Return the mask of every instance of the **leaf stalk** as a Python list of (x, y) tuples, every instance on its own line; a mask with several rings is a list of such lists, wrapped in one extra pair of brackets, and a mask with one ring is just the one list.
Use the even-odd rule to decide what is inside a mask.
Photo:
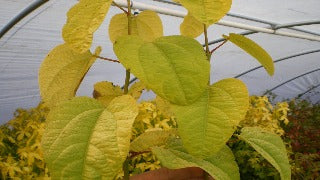
[(114, 2), (112, 4), (120, 9), (125, 13), (128, 14), (128, 11), (126, 10), (118, 4)]
[(219, 45), (210, 52), (212, 54), (218, 49), (224, 45), (228, 40), (227, 39), (225, 40)]
[[(131, 4), (130, 0), (127, 0), (128, 11), (127, 15), (128, 21), (128, 35), (131, 35), (132, 33), (132, 17), (131, 8)], [(128, 93), (128, 89), (130, 82), (130, 69), (127, 69), (126, 71), (126, 75), (124, 89), (124, 94), (127, 94)]]
[(211, 53), (209, 47), (208, 34), (207, 30), (207, 26), (204, 24), (204, 31), (205, 41), (206, 55), (209, 62), (211, 58)]
[(94, 57), (104, 60), (112, 62), (120, 63), (120, 61), (108, 58), (95, 55), (94, 56)]

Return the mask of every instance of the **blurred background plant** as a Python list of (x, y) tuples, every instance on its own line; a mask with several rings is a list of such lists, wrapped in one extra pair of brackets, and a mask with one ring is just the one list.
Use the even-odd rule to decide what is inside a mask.
[(0, 126), (0, 170), (2, 179), (12, 179), (16, 177), (23, 179), (33, 179), (40, 178), (44, 179), (48, 178), (48, 171), (44, 162), (41, 149), (41, 139), (44, 128), (44, 124), (45, 118), (48, 113), (48, 109), (44, 105), (40, 103), (37, 107), (29, 110), (17, 109), (12, 120), (5, 124)]
[[(252, 127), (257, 126), (280, 135), (285, 140), (292, 167), (292, 179), (304, 180), (306, 179), (315, 180), (320, 178), (320, 115), (320, 105), (313, 105), (306, 101), (302, 100), (293, 100), (286, 102), (280, 102), (274, 105), (270, 101), (266, 96), (250, 96), (250, 103), (251, 105), (245, 119), (241, 123), (233, 137), (229, 140), (228, 144), (232, 149), (239, 167), (242, 179), (248, 180), (253, 179), (280, 179), (278, 172), (258, 153), (247, 144), (236, 137), (242, 127)], [(37, 107), (29, 110), (17, 109), (14, 118), (7, 123), (0, 126), (0, 159), (1, 179), (12, 179), (16, 177), (23, 179), (49, 179), (49, 173), (44, 162), (40, 146), (41, 138), (44, 127), (44, 123), (48, 110), (41, 102)], [(176, 121), (165, 101), (158, 97), (153, 101), (140, 102), (139, 107), (139, 113), (134, 124), (132, 140), (147, 131), (158, 129), (162, 129), (166, 130), (177, 127)], [(134, 175), (149, 171), (158, 169), (161, 167), (160, 163), (151, 152), (146, 152), (141, 154), (133, 154), (129, 166), (130, 174)], [(118, 179), (121, 179), (123, 173), (119, 172)]]
[(296, 100), (291, 100), (289, 103), (290, 113), (288, 114), (289, 124), (283, 127), (285, 131), (284, 140), (290, 144), (292, 148), (291, 156), (293, 167), (293, 175), (295, 179), (320, 179), (320, 104), (312, 104), (305, 100), (298, 99)]
[(271, 132), (273, 132), (281, 136), (285, 133), (281, 125), (286, 126), (289, 122), (287, 115), (289, 110), (289, 106), (287, 102), (282, 102), (278, 103), (273, 107), (269, 100), (266, 96), (250, 96), (250, 106), (246, 116), (244, 120), (240, 124), (236, 132), (233, 137), (229, 140), (228, 144), (232, 150), (234, 154), (240, 170), (241, 179), (251, 180), (258, 179), (281, 179), (279, 174), (270, 163), (266, 160), (248, 144), (241, 140), (236, 137), (242, 127), (259, 127)]
[[(292, 179), (297, 180), (316, 180), (320, 179), (320, 141), (320, 105), (313, 105), (307, 101), (298, 99), (285, 102), (287, 101), (276, 103), (273, 107), (270, 100), (265, 96), (253, 96), (249, 98), (251, 105), (247, 113), (245, 120), (241, 122), (237, 132), (239, 132), (242, 127), (251, 126), (257, 126), (280, 135), (285, 141), (292, 170)], [(263, 157), (247, 144), (236, 137), (237, 133), (233, 137), (228, 143), (233, 151), (240, 170), (241, 179), (251, 180), (260, 179), (280, 179), (279, 175), (272, 165), (266, 161)]]

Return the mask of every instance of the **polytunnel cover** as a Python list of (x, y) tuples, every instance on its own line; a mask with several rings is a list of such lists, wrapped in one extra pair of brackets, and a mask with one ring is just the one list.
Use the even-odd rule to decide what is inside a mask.
[[(319, 103), (320, 99), (319, 91), (320, 87), (320, 24), (320, 0), (314, 0), (303, 1), (297, 0), (268, 0), (233, 0), (232, 8), (229, 14), (222, 19), (224, 20), (262, 28), (280, 28), (277, 32), (287, 32), (314, 37), (314, 40), (309, 40), (263, 33), (255, 33), (246, 36), (262, 46), (272, 56), (275, 63), (275, 74), (270, 78), (263, 68), (259, 68), (260, 64), (233, 44), (228, 43), (214, 53), (212, 60), (211, 82), (215, 82), (224, 78), (237, 77), (246, 83), (251, 95), (263, 95), (269, 90), (277, 96), (276, 100), (280, 100), (297, 97), (308, 98), (314, 103)], [(62, 43), (61, 30), (66, 20), (66, 12), (78, 1), (74, 0), (51, 0), (36, 8), (8, 31), (0, 40), (0, 122), (4, 123), (11, 118), (17, 107), (28, 108), (36, 106), (40, 100), (38, 84), (38, 69), (46, 54), (55, 46)], [(80, 96), (91, 96), (94, 82), (107, 80), (122, 85), (124, 81), (125, 71), (121, 64), (97, 60), (83, 81), (77, 93)], [(0, 0), (0, 30), (4, 28), (19, 13), (38, 1), (26, 0)], [(116, 58), (112, 50), (112, 45), (108, 36), (108, 24), (112, 16), (122, 12), (112, 6), (103, 24), (94, 35), (94, 42), (92, 47), (102, 46), (103, 50), (101, 56), (112, 58)], [(211, 42), (221, 39), (221, 34), (249, 32), (247, 30), (218, 24), (210, 27), (208, 31)], [(164, 31), (165, 35), (179, 34), (179, 26), (183, 18), (162, 14), (161, 18), (164, 25)], [(185, 13), (184, 8), (163, 0), (134, 0), (132, 4), (143, 3), (150, 5), (154, 5), (159, 8), (163, 7)], [(201, 35), (198, 39), (203, 44), (205, 38)], [(213, 49), (218, 43), (210, 45)], [(281, 28), (281, 24), (290, 26)], [(299, 26), (300, 22), (307, 25)], [(151, 96), (148, 92), (144, 97)]]

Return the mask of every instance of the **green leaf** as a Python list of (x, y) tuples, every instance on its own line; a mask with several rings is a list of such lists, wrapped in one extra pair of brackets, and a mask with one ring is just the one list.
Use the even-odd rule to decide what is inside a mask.
[[(132, 17), (132, 35), (136, 35), (143, 39), (145, 41), (150, 42), (162, 36), (163, 36), (163, 28), (162, 23), (160, 18), (156, 13), (152, 11), (147, 10), (142, 12), (138, 15)], [(109, 27), (109, 35), (110, 39), (113, 43), (120, 37), (128, 34), (128, 19), (127, 14), (121, 13), (123, 14), (118, 14), (112, 17)]]
[[(204, 160), (214, 165), (220, 169), (224, 171), (224, 173), (228, 174), (229, 178), (222, 178), (220, 179), (240, 180), (240, 177), (239, 168), (235, 160), (235, 158), (231, 149), (227, 146), (223, 146), (219, 152), (213, 156), (210, 157)], [(213, 177), (215, 177), (214, 174)]]
[(279, 171), (282, 180), (290, 180), (291, 178), (291, 170), (285, 146), (281, 138), (277, 135), (273, 133), (269, 132), (257, 127), (246, 127), (241, 130), (241, 133), (240, 138), (244, 140), (248, 143), (267, 160)]
[(242, 35), (232, 33), (231, 32), (229, 36), (222, 36), (226, 39), (230, 41), (245, 51), (253, 57), (258, 60), (268, 73), (271, 77), (274, 73), (274, 64), (272, 59), (270, 55), (261, 47), (256, 43), (253, 41)]
[(157, 159), (161, 162), (162, 166), (166, 167), (170, 169), (178, 169), (190, 167), (198, 167), (204, 170), (211, 175), (214, 179), (219, 180), (236, 180), (240, 179), (239, 170), (232, 152), (227, 146), (223, 146), (219, 152), (214, 156), (204, 160), (195, 157), (185, 152), (178, 150), (182, 149), (182, 145), (178, 143), (177, 144), (178, 140), (174, 145), (174, 149), (168, 149), (157, 147), (152, 148), (152, 152), (156, 155)]
[(112, 2), (112, 0), (82, 0), (74, 6), (68, 11), (67, 16), (67, 21), (63, 28), (62, 33), (63, 38), (68, 45), (76, 52), (83, 53), (90, 49), (92, 42), (93, 37), (93, 33), (97, 30), (103, 21), (107, 13)]
[[(58, 104), (63, 101), (70, 99), (75, 96), (75, 94), (82, 80), (95, 60), (96, 58), (88, 51), (82, 54), (77, 53), (71, 50), (67, 44), (63, 44), (56, 47), (50, 52), (42, 63), (39, 72), (39, 81), (40, 93), (43, 101), (52, 107)], [(97, 56), (101, 52), (101, 48), (97, 48), (95, 54)]]
[(114, 45), (114, 50), (120, 61), (120, 62), (145, 84), (147, 88), (153, 90), (156, 94), (172, 103), (185, 105), (194, 102), (206, 89), (209, 78), (210, 65), (203, 50), (203, 47), (194, 39), (182, 36), (170, 36), (158, 38), (153, 43), (145, 43), (137, 37), (133, 36), (122, 36)]
[(197, 101), (190, 105), (184, 106), (172, 105), (172, 109), (177, 118), (179, 136), (181, 136), (184, 146), (190, 154), (203, 159), (212, 155), (219, 151), (233, 134), (235, 126), (244, 118), (249, 104), (249, 97), (247, 89), (244, 83), (239, 80), (230, 78), (220, 81), (214, 84), (207, 89)]
[(204, 31), (204, 27), (202, 23), (200, 22), (189, 13), (188, 14), (188, 15), (184, 17), (184, 21), (183, 22), (180, 26), (180, 31), (181, 35), (186, 36), (193, 38), (195, 38), (201, 35)]
[(173, 130), (158, 130), (148, 131), (142, 134), (138, 137), (132, 141), (131, 145), (130, 150), (136, 152), (141, 152), (146, 151), (151, 149), (152, 147), (165, 145), (169, 137), (177, 133), (175, 129), (171, 129)]
[(105, 81), (101, 82), (99, 82), (94, 85), (94, 89), (93, 96), (95, 98), (99, 101), (106, 106), (116, 97), (123, 95), (123, 92), (119, 86), (114, 86), (113, 83)]
[(132, 124), (138, 113), (138, 109), (134, 99), (130, 96), (126, 95), (114, 99), (106, 109), (97, 100), (85, 97), (79, 97), (63, 103), (50, 111), (46, 121), (46, 129), (42, 138), (42, 147), (44, 151), (44, 156), (50, 172), (51, 178), (56, 179), (113, 179), (122, 167), (122, 164), (126, 158), (129, 151)]
[(217, 22), (223, 17), (225, 16), (230, 9), (231, 8), (232, 0), (179, 0), (179, 1), (196, 19), (204, 24), (209, 25), (213, 24)]

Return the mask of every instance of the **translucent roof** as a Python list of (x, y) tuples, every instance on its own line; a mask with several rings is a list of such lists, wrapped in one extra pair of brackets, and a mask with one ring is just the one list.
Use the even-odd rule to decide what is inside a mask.
[[(294, 26), (280, 29), (276, 32), (288, 32), (315, 38), (311, 40), (262, 33), (258, 33), (247, 35), (267, 50), (275, 61), (275, 75), (270, 78), (263, 68), (257, 68), (261, 65), (237, 47), (228, 43), (214, 53), (212, 60), (212, 66), (211, 81), (214, 82), (224, 78), (238, 77), (246, 83), (251, 95), (262, 95), (268, 90), (277, 95), (276, 101), (296, 97), (308, 98), (314, 103), (319, 103), (320, 99), (319, 91), (320, 87), (320, 10), (320, 0), (303, 1), (299, 0), (233, 0), (232, 8), (228, 16), (223, 17), (223, 21), (234, 22), (259, 28), (278, 28), (282, 25)], [(66, 20), (66, 13), (71, 6), (75, 4), (77, 0), (52, 0), (47, 2), (42, 0), (43, 3), (11, 28), (0, 40), (0, 122), (4, 122), (10, 119), (15, 109), (19, 107), (28, 108), (35, 106), (40, 101), (38, 85), (38, 69), (43, 59), (50, 50), (57, 45), (63, 43), (61, 36), (61, 30)], [(120, 64), (97, 60), (83, 81), (77, 93), (80, 96), (84, 95), (91, 96), (94, 82), (107, 80), (122, 85), (124, 81), (125, 71)], [(0, 0), (0, 30), (4, 28), (12, 19), (26, 8), (40, 1), (26, 0), (15, 1), (11, 0)], [(103, 47), (102, 56), (116, 59), (112, 49), (112, 45), (108, 37), (108, 24), (112, 16), (122, 12), (112, 6), (104, 22), (95, 34), (93, 48), (99, 45)], [(220, 39), (222, 34), (248, 32), (247, 30), (218, 24), (209, 27), (209, 39), (213, 42)], [(164, 26), (165, 35), (179, 34), (179, 28), (182, 18), (163, 14), (161, 16)], [(164, 0), (134, 0), (132, 4), (141, 3), (155, 6), (160, 9), (162, 7), (184, 13), (186, 12), (182, 7), (172, 4), (165, 3)], [(198, 40), (203, 43), (204, 37), (200, 36)], [(212, 43), (211, 49), (219, 45)], [(146, 94), (145, 98), (151, 95)]]

